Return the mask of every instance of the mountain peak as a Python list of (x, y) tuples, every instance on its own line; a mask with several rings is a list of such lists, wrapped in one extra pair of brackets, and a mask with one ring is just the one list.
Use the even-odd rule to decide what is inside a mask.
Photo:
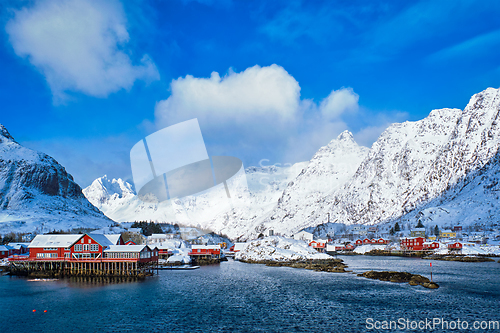
[(337, 138), (338, 141), (354, 141), (354, 140), (353, 136), (351, 132), (347, 130), (343, 131)]
[(8, 139), (6, 140), (16, 142), (9, 132), (8, 131), (6, 127), (1, 124), (0, 125), (0, 143), (3, 142), (3, 139)]

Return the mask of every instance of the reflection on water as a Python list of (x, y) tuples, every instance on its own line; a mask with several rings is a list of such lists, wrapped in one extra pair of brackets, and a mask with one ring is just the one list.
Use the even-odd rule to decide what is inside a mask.
[[(102, 332), (144, 331), (159, 332), (287, 332), (319, 330), (330, 332), (359, 332), (365, 330), (365, 320), (369, 317), (379, 320), (395, 320), (402, 317), (414, 320), (437, 317), (466, 320), (498, 320), (498, 306), (500, 299), (499, 264), (495, 262), (485, 263), (433, 262), (433, 278), (441, 287), (436, 290), (361, 278), (352, 273), (340, 274), (281, 267), (269, 267), (231, 261), (190, 271), (160, 271), (157, 276), (141, 281), (124, 280), (118, 281), (71, 279), (33, 283), (21, 278), (0, 277), (0, 309), (5, 322), (9, 323), (9, 332), (51, 332), (55, 331)], [(372, 269), (405, 271), (426, 276), (430, 275), (429, 261), (412, 258), (350, 256), (342, 257), (355, 273)]]

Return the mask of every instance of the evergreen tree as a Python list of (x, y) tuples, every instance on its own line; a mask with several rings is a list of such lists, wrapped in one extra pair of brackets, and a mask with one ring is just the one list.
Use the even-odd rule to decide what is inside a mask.
[(440, 232), (440, 231), (437, 225), (436, 225), (434, 229), (434, 235), (439, 236)]
[(424, 228), (424, 226), (420, 220), (419, 220), (417, 225), (416, 228)]
[(392, 237), (395, 233), (395, 232), (394, 228), (391, 228), (389, 232), (389, 233)]
[(401, 230), (401, 229), (398, 222), (397, 221), (394, 227), (394, 231), (396, 232), (400, 232)]

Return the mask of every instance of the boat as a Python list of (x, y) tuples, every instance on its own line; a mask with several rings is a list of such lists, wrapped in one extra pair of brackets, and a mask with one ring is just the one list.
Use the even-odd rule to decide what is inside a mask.
[(158, 269), (163, 270), (191, 270), (200, 268), (200, 266), (183, 265), (181, 266), (158, 266)]

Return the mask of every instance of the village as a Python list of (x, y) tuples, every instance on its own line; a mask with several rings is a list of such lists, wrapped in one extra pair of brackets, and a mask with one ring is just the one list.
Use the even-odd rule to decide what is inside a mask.
[[(253, 241), (232, 243), (229, 239), (213, 233), (207, 233), (195, 228), (180, 228), (163, 233), (155, 233), (145, 236), (142, 228), (128, 228), (119, 233), (111, 233), (113, 228), (78, 234), (38, 234), (29, 242), (11, 242), (0, 246), (0, 258), (4, 267), (8, 266), (11, 274), (16, 275), (43, 276), (115, 276), (144, 277), (162, 269), (195, 269), (202, 265), (217, 264), (245, 249)], [(327, 255), (380, 255), (413, 256), (444, 255), (485, 257), (490, 256), (500, 256), (499, 237), (485, 237), (485, 232), (464, 232), (461, 226), (457, 226), (429, 234), (427, 229), (422, 226), (402, 231), (397, 223), (389, 232), (381, 232), (377, 226), (363, 226), (355, 225), (338, 235), (331, 231), (324, 238), (316, 237), (313, 230), (303, 230), (293, 235), (290, 239), (303, 242), (305, 246)], [(259, 238), (274, 237), (288, 239), (268, 230), (267, 235), (259, 235)]]

